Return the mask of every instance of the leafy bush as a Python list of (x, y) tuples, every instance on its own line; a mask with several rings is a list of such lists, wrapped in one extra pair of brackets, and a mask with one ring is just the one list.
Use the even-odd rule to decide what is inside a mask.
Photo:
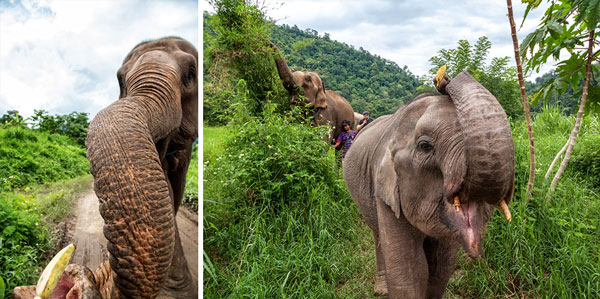
[(12, 288), (19, 285), (26, 285), (31, 283), (37, 278), (39, 267), (40, 258), (49, 248), (49, 237), (48, 232), (44, 227), (44, 223), (38, 211), (38, 205), (33, 197), (20, 194), (5, 194), (0, 194), (0, 239), (0, 271), (8, 287), (6, 291), (8, 296), (12, 292)]
[[(227, 150), (228, 157), (235, 161), (235, 166), (228, 169), (228, 175), (235, 185), (243, 188), (231, 190), (231, 194), (243, 194), (251, 201), (256, 200), (262, 205), (283, 205), (288, 204), (292, 201), (299, 201), (298, 194), (305, 194), (314, 188), (316, 182), (329, 186), (336, 186), (337, 170), (333, 152), (324, 140), (329, 129), (325, 127), (313, 128), (306, 124), (290, 124), (290, 117), (282, 116), (274, 113), (275, 105), (267, 105), (267, 109), (262, 118), (254, 118), (239, 126), (235, 126), (233, 136), (226, 141), (225, 146)], [(336, 197), (335, 191), (331, 196)]]
[(261, 117), (254, 118), (245, 113), (244, 104), (237, 104), (235, 120), (225, 137), (221, 136), (222, 148), (214, 145), (205, 146), (204, 177), (204, 278), (204, 297), (209, 298), (239, 297), (250, 294), (260, 297), (334, 297), (340, 291), (336, 288), (341, 284), (347, 285), (344, 291), (351, 295), (354, 289), (361, 289), (363, 283), (348, 283), (353, 276), (364, 280), (369, 274), (361, 274), (365, 265), (375, 261), (370, 249), (349, 250), (370, 236), (368, 228), (359, 224), (359, 215), (347, 191), (333, 149), (323, 140), (328, 128), (315, 128), (295, 120), (295, 113), (284, 115), (277, 114), (275, 104), (267, 104)]
[(37, 282), (41, 269), (60, 248), (63, 225), (57, 226), (56, 223), (63, 223), (74, 214), (79, 193), (84, 190), (88, 190), (91, 186), (91, 175), (87, 175), (78, 178), (26, 188), (26, 191), (0, 192), (0, 273), (6, 284), (5, 294), (10, 298), (13, 288), (22, 285), (32, 285)]
[(23, 127), (9, 127), (4, 129), (0, 128), (0, 192), (12, 190), (30, 185), (56, 181), (81, 176), (89, 173), (89, 164), (86, 158), (86, 150), (78, 146), (66, 136), (39, 132)]
[(589, 115), (584, 118), (581, 133), (577, 140), (571, 160), (568, 167), (572, 167), (573, 171), (579, 172), (580, 175), (596, 187), (600, 188), (600, 117), (597, 115)]

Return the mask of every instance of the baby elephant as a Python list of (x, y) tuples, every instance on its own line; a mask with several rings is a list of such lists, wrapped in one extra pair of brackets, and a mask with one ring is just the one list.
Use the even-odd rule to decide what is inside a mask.
[(511, 201), (514, 185), (515, 166), (514, 147), (510, 126), (504, 111), (493, 95), (467, 73), (463, 72), (451, 80), (446, 77), (441, 91), (444, 95), (432, 94), (421, 94), (410, 103), (401, 107), (392, 115), (380, 117), (359, 133), (358, 137), (346, 155), (343, 166), (344, 178), (352, 197), (373, 233), (375, 239), (377, 274), (375, 293), (393, 298), (441, 298), (453, 269), (459, 243), (470, 257), (474, 258), (480, 255), (482, 250), (481, 242), (485, 227), (491, 216), (495, 206), (502, 205), (506, 218), (510, 217), (506, 204)]

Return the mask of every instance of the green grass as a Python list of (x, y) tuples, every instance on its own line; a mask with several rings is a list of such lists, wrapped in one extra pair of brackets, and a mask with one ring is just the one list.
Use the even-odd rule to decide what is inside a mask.
[[(313, 192), (308, 191), (308, 205), (288, 200), (286, 207), (275, 211), (248, 198), (245, 202), (237, 202), (225, 190), (228, 184), (237, 184), (224, 175), (225, 169), (236, 157), (229, 157), (225, 145), (233, 134), (228, 127), (206, 127), (204, 131), (204, 202), (204, 297), (209, 298), (235, 298), (242, 297), (265, 298), (279, 297), (308, 298), (372, 298), (375, 264), (372, 236), (348, 195), (341, 195), (333, 198), (320, 192), (322, 186), (315, 184)], [(471, 260), (460, 250), (456, 269), (449, 283), (445, 298), (508, 298), (519, 297), (600, 298), (600, 189), (598, 185), (598, 142), (600, 128), (598, 115), (586, 117), (573, 153), (573, 159), (562, 178), (555, 194), (550, 201), (544, 201), (549, 182), (544, 180), (544, 175), (554, 156), (566, 142), (574, 121), (574, 117), (565, 117), (553, 108), (535, 116), (534, 131), (536, 140), (537, 178), (533, 197), (528, 201), (524, 199), (524, 190), (528, 177), (528, 144), (525, 123), (517, 122), (512, 123), (517, 165), (515, 197), (510, 205), (513, 223), (509, 223), (496, 211), (488, 226), (482, 258)], [(343, 184), (340, 176), (338, 183)]]
[(0, 193), (0, 250), (0, 273), (6, 285), (5, 294), (10, 298), (14, 287), (22, 285), (34, 285), (41, 274), (41, 270), (51, 258), (61, 248), (57, 248), (62, 234), (59, 224), (63, 223), (75, 213), (78, 195), (91, 187), (92, 175), (87, 175), (78, 178), (30, 187), (14, 191)]

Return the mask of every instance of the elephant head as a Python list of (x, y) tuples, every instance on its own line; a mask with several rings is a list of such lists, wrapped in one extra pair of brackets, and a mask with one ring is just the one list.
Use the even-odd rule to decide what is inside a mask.
[(397, 216), (402, 212), (409, 222), (427, 235), (438, 238), (455, 236), (460, 240), (465, 251), (473, 258), (481, 253), (481, 238), (494, 206), (499, 205), (501, 201), (510, 202), (513, 193), (515, 168), (514, 146), (506, 114), (493, 96), (464, 71), (451, 81), (446, 88), (451, 100), (428, 105), (413, 105), (415, 109), (424, 109), (419, 116), (398, 124), (398, 129), (380, 164), (377, 177), (376, 194), (388, 204)]
[(190, 275), (182, 255), (175, 219), (175, 215), (181, 202), (187, 169), (190, 161), (193, 142), (197, 139), (198, 129), (197, 113), (198, 103), (198, 85), (197, 76), (198, 54), (194, 46), (181, 38), (170, 37), (141, 43), (126, 56), (117, 74), (120, 88), (119, 99), (98, 113), (90, 124), (86, 143), (91, 172), (94, 176), (95, 190), (100, 202), (100, 212), (105, 221), (104, 234), (108, 241), (109, 260), (114, 276), (115, 286), (124, 297), (156, 297), (165, 284), (178, 277), (185, 282), (183, 288), (192, 291)]
[(283, 82), (283, 84), (290, 94), (290, 102), (293, 103), (297, 100), (299, 92), (298, 87), (302, 89), (305, 99), (305, 104), (309, 104), (310, 108), (320, 108), (324, 109), (327, 108), (327, 98), (324, 85), (321, 78), (316, 72), (304, 71), (296, 71), (292, 73), (287, 63), (277, 49), (275, 45), (271, 44), (272, 47), (277, 51), (275, 60), (279, 75)]

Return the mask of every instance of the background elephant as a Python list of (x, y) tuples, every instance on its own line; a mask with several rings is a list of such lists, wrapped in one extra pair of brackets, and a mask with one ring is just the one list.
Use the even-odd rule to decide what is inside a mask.
[(351, 129), (356, 131), (356, 127), (357, 127), (359, 122), (363, 119), (363, 115), (359, 113), (355, 112), (354, 113), (354, 125)]
[(485, 227), (491, 216), (494, 207), (503, 201), (510, 202), (514, 185), (515, 162), (513, 141), (507, 117), (497, 99), (464, 71), (451, 81), (445, 88), (449, 95), (424, 94), (397, 110), (394, 114), (380, 117), (371, 123), (368, 130), (360, 131), (343, 163), (343, 175), (352, 197), (373, 233), (376, 247), (377, 270), (376, 293), (389, 294), (391, 298), (441, 298), (454, 267), (456, 253), (460, 245), (470, 257), (478, 257), (482, 251), (481, 242)]
[(288, 65), (275, 45), (271, 44), (276, 51), (275, 60), (279, 75), (283, 82), (283, 84), (290, 94), (290, 102), (294, 103), (299, 99), (300, 89), (301, 87), (305, 100), (304, 104), (309, 104), (311, 108), (315, 111), (311, 118), (314, 125), (329, 125), (333, 127), (331, 133), (327, 141), (333, 144), (343, 129), (341, 124), (345, 120), (351, 121), (351, 129), (356, 127), (354, 112), (351, 106), (347, 100), (335, 92), (330, 90), (326, 90), (320, 77), (316, 72), (304, 71), (296, 71), (292, 73)]
[[(136, 298), (153, 298), (159, 295), (174, 298), (197, 298), (197, 285), (193, 280), (187, 266), (180, 240), (175, 217), (182, 200), (187, 170), (190, 162), (193, 144), (198, 135), (198, 87), (197, 76), (198, 54), (194, 46), (185, 40), (175, 37), (166, 37), (158, 40), (143, 42), (134, 47), (126, 57), (117, 73), (120, 90), (119, 99), (98, 113), (89, 126), (86, 143), (91, 172), (94, 178), (95, 191), (100, 201), (100, 213), (104, 220), (104, 234), (108, 241), (109, 260), (101, 265), (92, 276), (88, 268), (72, 264), (63, 275), (55, 293), (62, 297), (71, 291), (72, 298), (98, 298), (101, 292), (103, 297)], [(29, 287), (13, 292), (25, 294)], [(17, 299), (28, 295), (15, 295)]]

